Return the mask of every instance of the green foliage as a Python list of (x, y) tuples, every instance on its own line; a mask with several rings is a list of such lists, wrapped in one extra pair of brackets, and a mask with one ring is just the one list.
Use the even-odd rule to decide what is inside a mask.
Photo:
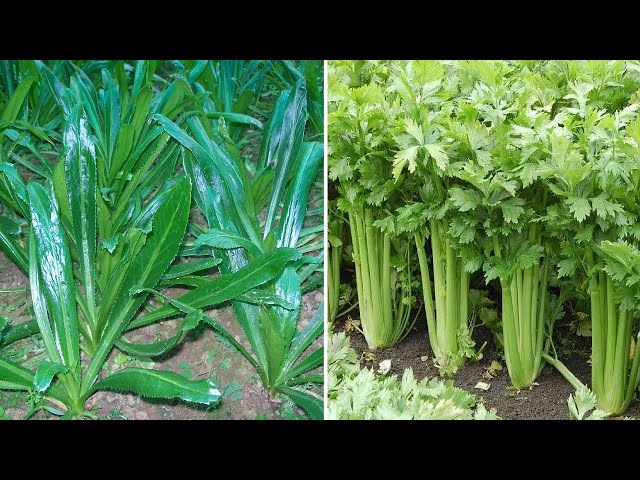
[(639, 272), (637, 266), (640, 171), (637, 160), (640, 143), (640, 76), (637, 61), (337, 61), (329, 64), (329, 178), (336, 183), (341, 210), (373, 209), (376, 228), (393, 236), (394, 249), (415, 243), (418, 253), (423, 299), (432, 350), (443, 373), (454, 371), (469, 350), (458, 333), (473, 329), (469, 304), (469, 276), (482, 271), (486, 282), (500, 282), (502, 315), (499, 322), (484, 312), (489, 324), (501, 325), (500, 337), (511, 381), (517, 389), (532, 385), (549, 357), (554, 320), (561, 314), (549, 289), (559, 288), (561, 301), (590, 299), (592, 327), (592, 389), (602, 410), (618, 414), (626, 409), (640, 383), (638, 355), (633, 355), (633, 340), (637, 332)]
[(395, 375), (388, 377), (376, 375), (371, 368), (360, 369), (356, 352), (351, 347), (348, 339), (343, 332), (336, 334), (330, 334), (328, 341), (328, 419), (430, 420), (469, 420), (473, 419), (480, 420), (497, 419), (495, 412), (489, 411), (471, 394), (453, 386), (453, 381), (444, 381), (436, 378), (417, 381), (411, 369), (406, 369), (401, 379)]
[(579, 420), (601, 420), (607, 417), (607, 413), (596, 408), (596, 395), (584, 386), (576, 390), (575, 394), (570, 395), (567, 401), (570, 413), (572, 419)]
[[(48, 357), (35, 373), (3, 358), (0, 362), (0, 387), (38, 391), (62, 416), (91, 416), (83, 410), (86, 399), (98, 389), (135, 392), (147, 396), (215, 404), (222, 394), (205, 381), (192, 381), (174, 373), (135, 368), (131, 356), (119, 354), (123, 366), (102, 381), (97, 379), (113, 346), (134, 357), (147, 358), (162, 355), (176, 346), (187, 332), (206, 322), (256, 366), (271, 394), (283, 393), (308, 406), (314, 418), (322, 415), (322, 403), (317, 394), (302, 387), (308, 379), (321, 384), (321, 375), (306, 375), (323, 363), (321, 347), (303, 360), (300, 356), (322, 332), (322, 308), (305, 329), (296, 329), (303, 293), (321, 286), (322, 256), (303, 255), (321, 249), (322, 226), (305, 225), (308, 204), (319, 200), (310, 196), (322, 159), (322, 145), (304, 138), (322, 138), (322, 89), (306, 82), (322, 79), (321, 62), (216, 61), (2, 62), (0, 94), (0, 247), (30, 278), (35, 321), (0, 329), (2, 346), (40, 331)], [(200, 308), (221, 306), (233, 300), (260, 364), (214, 318), (204, 315)], [(178, 314), (185, 315), (174, 337), (146, 344), (133, 344), (122, 334)], [(254, 163), (241, 153), (252, 133), (249, 129), (265, 130), (262, 152)], [(189, 220), (192, 195), (212, 227), (209, 232)], [(265, 108), (264, 90), (279, 83), (282, 87), (272, 116)], [(155, 289), (178, 285), (188, 286), (191, 292), (175, 301)], [(150, 293), (170, 301), (155, 311), (147, 301)], [(307, 133), (307, 101), (312, 102), (313, 127)], [(172, 262), (179, 256), (205, 256), (214, 251), (214, 257)], [(213, 280), (202, 275), (216, 266), (222, 274)], [(254, 116), (255, 111), (272, 117), (266, 125)], [(194, 248), (185, 237), (189, 232), (198, 237)], [(179, 160), (187, 175), (174, 175)], [(60, 157), (55, 166), (44, 154)], [(237, 389), (228, 393), (235, 399), (242, 395)], [(136, 318), (143, 305), (150, 311)], [(89, 363), (80, 362), (80, 351)], [(266, 226), (260, 214), (267, 212)], [(38, 408), (53, 409), (40, 402)]]
[[(257, 289), (243, 299), (239, 297), (244, 291), (233, 297), (232, 306), (252, 348), (252, 353), (242, 352), (256, 369), (270, 395), (285, 394), (315, 418), (322, 418), (322, 403), (316, 392), (301, 388), (307, 378), (313, 383), (322, 382), (322, 377), (307, 374), (323, 363), (322, 348), (315, 349), (305, 359), (300, 358), (322, 332), (322, 307), (304, 330), (297, 328), (300, 317), (303, 292), (317, 288), (320, 282), (312, 276), (324, 260), (321, 254), (314, 256), (300, 254), (320, 250), (322, 227), (313, 226), (305, 227), (308, 205), (314, 201), (311, 195), (323, 159), (323, 149), (321, 143), (305, 141), (305, 131), (308, 117), (307, 86), (304, 76), (298, 76), (291, 86), (281, 91), (265, 125), (260, 149), (256, 160), (242, 158), (233, 137), (228, 136), (223, 123), (211, 123), (195, 116), (186, 119), (186, 128), (182, 128), (161, 114), (155, 117), (165, 132), (183, 146), (183, 167), (195, 187), (192, 193), (196, 204), (207, 220), (209, 230), (194, 226), (197, 236), (195, 247), (207, 245), (215, 258), (220, 259), (219, 269), (224, 274), (247, 272), (246, 281)], [(211, 289), (207, 282), (199, 282), (197, 288), (177, 299), (188, 308), (204, 308), (212, 305)], [(140, 319), (139, 326), (177, 312), (174, 305)], [(224, 328), (218, 324), (214, 328), (221, 332)]]

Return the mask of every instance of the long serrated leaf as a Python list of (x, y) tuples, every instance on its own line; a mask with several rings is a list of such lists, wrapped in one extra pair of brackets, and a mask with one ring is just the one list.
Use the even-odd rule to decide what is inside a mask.
[(281, 307), (287, 310), (293, 310), (297, 308), (295, 304), (280, 296), (272, 294), (261, 289), (255, 289), (246, 292), (235, 299), (245, 303), (249, 303), (262, 306), (268, 305)]
[(323, 331), (324, 327), (324, 305), (321, 305), (318, 309), (305, 329), (301, 331), (296, 335), (291, 343), (291, 346), (283, 366), (283, 371), (288, 371), (298, 358), (312, 343)]
[(17, 341), (28, 337), (39, 332), (39, 328), (35, 320), (30, 320), (28, 321), (7, 327), (5, 329), (0, 336), (0, 349)]
[(34, 383), (34, 373), (28, 369), (16, 363), (0, 357), (0, 382), (5, 382), (4, 388), (9, 388), (23, 390), (29, 390), (33, 389)]
[[(210, 141), (201, 122), (194, 117), (187, 118), (187, 122), (198, 141), (191, 137), (182, 129), (165, 117), (158, 115), (153, 116), (171, 136), (179, 142), (192, 153), (206, 182), (205, 190), (215, 188), (216, 195), (223, 195), (223, 198), (230, 196), (231, 202), (227, 201), (228, 206), (234, 209), (240, 222), (243, 227), (248, 238), (257, 244), (261, 243), (254, 225), (248, 215), (244, 201), (245, 191), (238, 170), (229, 155), (214, 142)], [(222, 223), (227, 213), (222, 211), (218, 220), (222, 229), (227, 229), (226, 222)], [(198, 190), (202, 190), (202, 186), (195, 181)], [(210, 212), (206, 209), (202, 211), (207, 215)]]
[(21, 231), (20, 224), (8, 217), (0, 214), (0, 232), (5, 234), (14, 236), (20, 234)]
[(110, 390), (132, 392), (144, 397), (155, 398), (178, 398), (190, 402), (211, 405), (215, 404), (222, 395), (209, 379), (195, 381), (187, 380), (182, 376), (172, 372), (160, 371), (137, 368), (126, 368), (115, 373), (95, 384), (92, 391), (103, 390)]
[(280, 328), (285, 345), (289, 345), (295, 333), (298, 319), (300, 314), (301, 296), (301, 288), (299, 278), (294, 268), (288, 267), (279, 278), (275, 285), (276, 294), (289, 302), (295, 308), (286, 310), (279, 307), (274, 307), (273, 312), (279, 319)]
[(33, 384), (36, 391), (40, 393), (46, 391), (51, 384), (53, 378), (56, 374), (68, 372), (68, 367), (59, 363), (55, 363), (43, 360), (38, 365)]
[(14, 165), (4, 162), (0, 162), (0, 199), (7, 203), (25, 218), (29, 217), (28, 197), (25, 185), (22, 178)]
[(132, 294), (141, 291), (152, 293), (163, 298), (180, 311), (187, 314), (181, 330), (185, 331), (185, 324), (190, 328), (194, 328), (199, 321), (203, 321), (210, 325), (230, 343), (257, 369), (259, 374), (263, 377), (263, 371), (261, 367), (242, 345), (218, 322), (210, 316), (206, 315), (201, 311), (190, 306), (153, 289), (145, 289), (133, 288)]
[(195, 246), (196, 248), (204, 244), (215, 248), (226, 249), (245, 248), (250, 253), (255, 256), (259, 255), (261, 251), (260, 247), (249, 240), (233, 233), (218, 229), (211, 229), (206, 233), (201, 235), (196, 239)]
[(36, 60), (35, 63), (38, 70), (40, 76), (49, 89), (52, 95), (55, 100), (63, 109), (67, 107), (65, 105), (61, 100), (61, 94), (65, 87), (51, 70), (45, 63), (39, 60)]
[[(175, 347), (188, 331), (193, 330), (203, 319), (203, 313), (199, 310), (195, 310), (187, 314), (187, 315), (178, 328), (178, 333), (167, 339), (149, 343), (142, 344), (129, 342), (122, 338), (115, 344), (118, 348), (127, 354), (139, 357), (155, 357), (164, 354)], [(155, 291), (151, 291), (153, 294)]]
[(306, 101), (306, 89), (305, 82), (301, 79), (296, 84), (289, 97), (284, 111), (281, 117), (276, 117), (279, 121), (271, 131), (271, 135), (261, 147), (267, 149), (266, 164), (275, 163), (275, 174), (272, 194), (268, 206), (263, 237), (267, 236), (271, 230), (283, 196), (284, 189), (293, 172), (293, 165), (297, 158), (302, 143), (307, 116)]
[(300, 232), (305, 219), (309, 198), (309, 194), (323, 160), (323, 148), (321, 144), (315, 143), (304, 143), (299, 155), (301, 156), (294, 178), (289, 187), (284, 203), (282, 215), (276, 236), (279, 247), (294, 247), (299, 239)]
[(219, 118), (223, 118), (228, 122), (254, 126), (259, 129), (262, 129), (263, 127), (262, 123), (257, 119), (251, 116), (243, 114), (238, 113), (224, 112), (207, 112), (206, 117), (214, 119)]
[(324, 401), (316, 396), (304, 391), (286, 386), (282, 386), (279, 390), (291, 398), (291, 400), (307, 412), (310, 418), (314, 420), (319, 420), (323, 419), (324, 411)]
[[(258, 331), (255, 339), (264, 343), (266, 356), (267, 378), (267, 385), (278, 386), (276, 379), (281, 375), (281, 366), (286, 355), (288, 346), (285, 342), (281, 327), (281, 318), (271, 309), (259, 308), (256, 315), (260, 328)], [(255, 335), (256, 331), (251, 333)]]
[(324, 358), (324, 349), (319, 347), (288, 371), (284, 371), (278, 380), (278, 384), (287, 382), (287, 381), (323, 364)]
[(17, 119), (18, 114), (31, 87), (37, 79), (33, 76), (29, 76), (21, 80), (18, 86), (5, 106), (0, 120), (7, 121), (13, 121)]
[(28, 263), (27, 254), (22, 247), (18, 238), (8, 235), (2, 230), (0, 228), (0, 249), (8, 256), (11, 261), (15, 263), (22, 272), (27, 273), (28, 271)]
[[(233, 299), (242, 294), (279, 276), (287, 264), (300, 258), (300, 252), (296, 249), (283, 248), (276, 249), (257, 258), (249, 264), (235, 272), (223, 275), (212, 280), (210, 284), (195, 289), (181, 296), (177, 300), (194, 308), (201, 308), (214, 306)], [(147, 314), (132, 322), (132, 326), (139, 327), (173, 315), (179, 311), (175, 306), (167, 305)]]
[[(95, 268), (97, 228), (96, 177), (96, 157), (95, 146), (89, 135), (87, 120), (79, 105), (72, 109), (63, 131), (65, 177), (74, 239), (77, 246), (78, 260), (82, 276), (82, 283), (90, 313), (95, 309)], [(88, 319), (92, 324), (95, 318)]]
[[(261, 306), (278, 306), (291, 311), (295, 306), (281, 297), (270, 293), (261, 289), (254, 289), (246, 292), (236, 297), (235, 301)], [(174, 279), (164, 280), (158, 285), (164, 287), (179, 286), (189, 286), (201, 288), (209, 286), (214, 280), (206, 277), (192, 276), (185, 276)]]
[(208, 258), (210, 259), (205, 259), (182, 263), (170, 266), (162, 277), (163, 280), (168, 280), (183, 277), (199, 271), (208, 269), (218, 265), (222, 262), (222, 259), (216, 258)]
[(321, 373), (317, 373), (315, 374), (303, 374), (289, 380), (286, 383), (287, 386), (303, 385), (304, 384), (313, 383), (324, 384), (324, 375)]
[[(55, 197), (49, 194), (41, 185), (31, 182), (27, 187), (30, 202), (32, 234), (30, 245), (36, 248), (30, 248), (30, 263), (37, 263), (37, 272), (32, 272), (31, 281), (34, 310), (36, 302), (41, 302), (40, 289), (46, 303), (38, 308), (43, 316), (48, 312), (52, 322), (56, 346), (61, 362), (76, 375), (79, 364), (79, 342), (77, 308), (75, 300), (75, 286), (71, 261), (66, 236), (61, 224)], [(39, 325), (42, 331), (44, 324), (49, 323), (46, 318), (40, 318)], [(48, 351), (50, 358), (54, 352)], [(39, 276), (40, 283), (34, 277)], [(51, 190), (51, 183), (47, 181)]]

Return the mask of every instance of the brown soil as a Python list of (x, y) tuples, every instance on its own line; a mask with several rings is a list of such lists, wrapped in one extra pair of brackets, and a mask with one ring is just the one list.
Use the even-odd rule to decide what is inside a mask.
[[(496, 349), (492, 336), (486, 329), (476, 328), (473, 335), (477, 346), (487, 342), (481, 361), (462, 366), (453, 377), (456, 385), (477, 395), (484, 403), (487, 408), (495, 408), (502, 419), (515, 420), (564, 420), (569, 419), (567, 400), (573, 390), (569, 383), (551, 366), (545, 366), (535, 385), (530, 389), (518, 391), (511, 389), (505, 363)], [(401, 375), (405, 369), (411, 367), (418, 379), (437, 376), (437, 371), (432, 360), (432, 352), (428, 342), (425, 320), (419, 318), (409, 335), (399, 344), (393, 347), (375, 352), (375, 359), (371, 362), (362, 362), (363, 365), (376, 366), (383, 360), (392, 359), (391, 374)], [(577, 337), (577, 342), (568, 356), (561, 356), (560, 360), (584, 383), (589, 384), (591, 367), (587, 362), (588, 358), (578, 352), (590, 352), (590, 338)], [(355, 332), (350, 335), (351, 345), (360, 355), (369, 351), (362, 333)], [(497, 361), (504, 367), (496, 377), (488, 381), (483, 379), (483, 375), (493, 359)], [(634, 402), (625, 413), (625, 417), (640, 418), (640, 403)], [(473, 388), (480, 380), (490, 384), (489, 391), (484, 391)], [(343, 330), (342, 318), (336, 323), (336, 330)], [(429, 359), (425, 362), (420, 359), (425, 356)]]

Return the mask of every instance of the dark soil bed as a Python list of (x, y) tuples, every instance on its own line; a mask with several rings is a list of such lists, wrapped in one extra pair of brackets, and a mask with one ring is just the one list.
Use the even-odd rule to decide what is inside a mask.
[[(565, 379), (551, 366), (546, 365), (533, 388), (519, 391), (508, 388), (510, 384), (505, 362), (496, 348), (492, 336), (485, 328), (475, 328), (474, 339), (479, 346), (487, 342), (481, 361), (462, 366), (453, 378), (456, 385), (477, 395), (484, 403), (487, 408), (495, 408), (502, 419), (515, 420), (564, 420), (569, 419), (567, 400), (573, 389)], [(405, 369), (411, 367), (417, 379), (437, 376), (437, 370), (432, 361), (433, 356), (428, 340), (425, 322), (419, 318), (414, 327), (405, 339), (396, 346), (375, 352), (374, 361), (362, 361), (361, 365), (377, 368), (380, 361), (391, 358), (392, 364), (390, 374), (398, 374), (400, 377)], [(576, 337), (576, 343), (567, 356), (560, 357), (564, 364), (582, 381), (589, 385), (591, 366), (587, 363), (588, 357), (578, 352), (590, 352), (590, 338)], [(363, 335), (354, 331), (350, 336), (352, 346), (360, 355), (369, 351)], [(483, 375), (493, 360), (498, 361), (503, 367), (492, 380), (483, 379)], [(634, 402), (625, 413), (625, 418), (640, 418), (640, 403)], [(489, 390), (485, 391), (473, 387), (480, 381), (490, 384)], [(344, 326), (341, 318), (336, 323), (336, 331), (342, 330)], [(429, 358), (426, 362), (421, 359), (425, 356)]]

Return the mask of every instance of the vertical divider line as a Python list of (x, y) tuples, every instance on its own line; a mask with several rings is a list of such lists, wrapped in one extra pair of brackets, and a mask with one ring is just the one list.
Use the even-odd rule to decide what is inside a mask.
[[(324, 203), (323, 207), (324, 213), (324, 217), (323, 221), (324, 225), (323, 239), (324, 243), (324, 254), (325, 264), (323, 269), (324, 281), (323, 293), (325, 303), (327, 298), (328, 273), (326, 266), (326, 258), (328, 258), (328, 239), (327, 235), (328, 227), (328, 132), (328, 60), (323, 60), (323, 101), (324, 125), (323, 140), (324, 144), (323, 153), (324, 158), (323, 162), (324, 188), (323, 197)], [(328, 374), (328, 309), (324, 308), (324, 340), (323, 344), (324, 354), (323, 370), (324, 378), (323, 392), (324, 410), (324, 419), (327, 418), (328, 388), (327, 384)]]

